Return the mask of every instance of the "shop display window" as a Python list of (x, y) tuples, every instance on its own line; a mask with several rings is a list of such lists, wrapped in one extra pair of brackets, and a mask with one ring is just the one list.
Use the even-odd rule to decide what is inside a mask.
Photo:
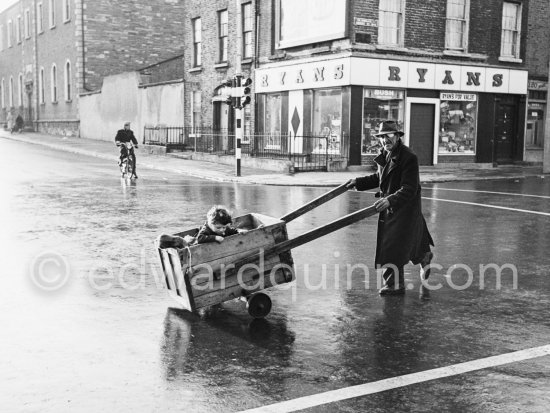
[(457, 155), (464, 154), (471, 155), (475, 154), (477, 129), (477, 94), (453, 93), (442, 93), (440, 107), (440, 124), (438, 153), (442, 155)]
[(376, 154), (380, 148), (379, 141), (374, 135), (377, 131), (378, 124), (386, 120), (392, 120), (396, 122), (400, 130), (403, 130), (404, 112), (404, 92), (399, 90), (383, 89), (364, 89), (364, 96), (362, 145), (362, 154)]
[[(336, 154), (340, 154), (342, 146), (342, 121), (341, 117), (342, 101), (341, 88), (336, 89), (328, 89), (314, 90), (313, 95), (313, 118), (312, 129), (314, 135), (328, 138), (327, 142), (328, 146), (328, 153)], [(317, 148), (321, 151), (326, 152), (326, 148)]]

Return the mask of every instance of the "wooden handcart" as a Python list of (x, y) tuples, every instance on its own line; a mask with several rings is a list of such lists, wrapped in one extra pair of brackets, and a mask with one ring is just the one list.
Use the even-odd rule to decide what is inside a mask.
[[(248, 230), (248, 232), (227, 237), (222, 243), (210, 243), (191, 245), (181, 249), (170, 247), (166, 248), (157, 240), (157, 248), (167, 287), (172, 297), (185, 309), (192, 312), (238, 298), (246, 301), (249, 314), (255, 318), (263, 318), (270, 312), (272, 304), (269, 296), (261, 291), (274, 286), (284, 284), (295, 280), (295, 274), (291, 252), (292, 249), (354, 223), (377, 213), (376, 208), (372, 206), (362, 209), (300, 235), (292, 239), (288, 238), (286, 224), (309, 211), (347, 191), (345, 183), (278, 219), (274, 217), (253, 213), (237, 217), (233, 221), (236, 227)], [(174, 234), (179, 237), (196, 236), (198, 228)]]

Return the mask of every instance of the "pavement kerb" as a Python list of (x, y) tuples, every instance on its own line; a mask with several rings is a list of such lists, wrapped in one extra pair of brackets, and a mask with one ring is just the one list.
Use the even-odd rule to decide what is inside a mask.
[[(295, 175), (288, 175), (279, 173), (239, 177), (220, 172), (205, 173), (202, 169), (197, 168), (193, 170), (177, 168), (152, 162), (150, 157), (156, 155), (141, 154), (139, 163), (140, 167), (199, 178), (219, 182), (236, 183), (258, 185), (288, 186), (323, 187), (335, 187), (349, 179), (362, 174), (361, 172), (332, 172), (302, 173)], [(464, 176), (463, 171), (458, 169), (450, 172), (445, 170), (437, 170), (432, 173), (421, 173), (421, 183), (435, 183), (465, 181), (482, 180), (517, 179), (521, 179), (530, 176), (545, 176), (540, 172), (526, 172), (516, 173), (504, 172), (500, 175), (491, 175), (483, 176), (479, 174)], [(23, 142), (42, 146), (57, 150), (115, 161), (119, 158), (116, 154), (108, 154), (88, 149), (53, 143), (30, 138), (24, 135), (16, 135), (6, 134), (0, 131), (0, 138)], [(198, 165), (197, 161), (187, 161)], [(305, 175), (306, 174), (315, 174), (314, 177)], [(58, 136), (51, 136), (52, 139)]]

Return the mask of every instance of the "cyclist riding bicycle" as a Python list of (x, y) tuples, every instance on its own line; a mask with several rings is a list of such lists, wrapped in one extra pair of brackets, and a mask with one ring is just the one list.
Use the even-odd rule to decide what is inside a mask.
[[(123, 144), (131, 141), (135, 148), (138, 148), (138, 143), (135, 137), (133, 132), (130, 128), (130, 122), (125, 122), (124, 129), (120, 129), (117, 133), (115, 139), (115, 143), (120, 148), (120, 154), (118, 163), (119, 167), (122, 163), (123, 159), (129, 155), (126, 145)], [(138, 178), (136, 171), (136, 158), (133, 147), (130, 152), (133, 156), (133, 178)]]

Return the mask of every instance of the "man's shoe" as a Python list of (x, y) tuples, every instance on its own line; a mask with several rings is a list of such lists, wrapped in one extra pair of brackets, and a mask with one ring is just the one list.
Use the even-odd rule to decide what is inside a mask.
[(379, 290), (379, 294), (382, 295), (401, 295), (405, 294), (405, 288), (404, 286), (397, 288), (396, 288), (392, 286), (384, 286)]
[(423, 280), (427, 280), (430, 276), (431, 268), (424, 268), (428, 266), (429, 266), (433, 258), (434, 254), (430, 251), (428, 251), (424, 256), (420, 262), (421, 269), (420, 271), (420, 275)]

